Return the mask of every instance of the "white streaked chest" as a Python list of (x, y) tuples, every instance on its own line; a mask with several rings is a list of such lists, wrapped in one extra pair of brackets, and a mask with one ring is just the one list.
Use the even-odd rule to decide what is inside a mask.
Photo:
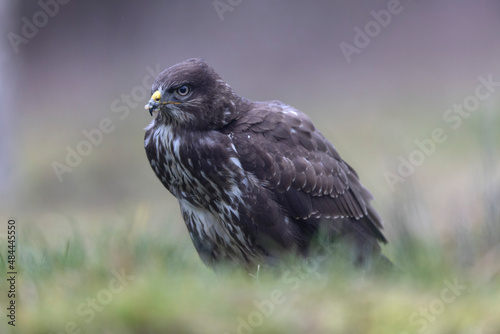
[(155, 147), (153, 155), (149, 157), (151, 166), (162, 183), (177, 197), (184, 196), (184, 189), (189, 182), (194, 180), (189, 168), (182, 164), (181, 155), (181, 139), (173, 130), (172, 126), (168, 125), (163, 125), (151, 131), (145, 139), (145, 147), (151, 146)]
[(245, 263), (243, 253), (255, 256), (253, 247), (239, 226), (233, 222), (225, 220), (226, 217), (216, 215), (206, 209), (198, 207), (183, 199), (180, 199), (179, 202), (182, 213), (193, 240), (195, 235), (205, 242), (210, 242), (216, 257), (228, 257), (235, 261)]
[(232, 240), (231, 233), (234, 233), (234, 229), (231, 227), (232, 231), (229, 231), (227, 225), (222, 222), (219, 217), (216, 216), (208, 210), (193, 205), (185, 199), (180, 199), (179, 202), (181, 210), (184, 216), (189, 218), (186, 222), (192, 230), (196, 230), (196, 233), (201, 236), (204, 235), (208, 236), (211, 240), (215, 240), (220, 237), (226, 244), (230, 244)]

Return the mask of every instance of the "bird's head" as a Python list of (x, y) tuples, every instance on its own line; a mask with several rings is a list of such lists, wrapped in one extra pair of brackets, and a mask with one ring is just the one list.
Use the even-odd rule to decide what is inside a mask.
[(234, 118), (237, 106), (241, 100), (210, 66), (203, 59), (190, 59), (164, 70), (156, 79), (152, 87), (152, 95), (148, 103), (145, 107), (150, 113), (157, 112), (156, 122), (161, 122), (183, 128), (206, 130), (221, 128)]

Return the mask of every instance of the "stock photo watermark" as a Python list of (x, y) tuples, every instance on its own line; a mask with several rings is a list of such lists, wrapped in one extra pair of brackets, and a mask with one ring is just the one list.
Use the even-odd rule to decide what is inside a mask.
[[(428, 328), (429, 324), (435, 322), (439, 316), (446, 310), (447, 306), (451, 304), (466, 290), (466, 286), (459, 283), (457, 277), (452, 282), (447, 279), (443, 281), (445, 287), (441, 289), (439, 296), (433, 299), (424, 306), (420, 307), (417, 311), (411, 314), (408, 319), (410, 326), (415, 327), (410, 333), (414, 333), (416, 328), (417, 333), (422, 333)], [(403, 331), (398, 334), (409, 334), (409, 332)]]
[[(266, 319), (272, 316), (276, 310), (277, 306), (281, 305), (290, 299), (290, 293), (298, 290), (301, 284), (304, 280), (312, 277), (319, 282), (320, 287), (326, 285), (327, 281), (327, 277), (321, 274), (318, 270), (321, 263), (325, 261), (328, 257), (332, 255), (333, 250), (331, 245), (319, 245), (312, 251), (312, 256), (297, 264), (282, 273), (279, 287), (273, 289), (267, 298), (256, 299), (252, 302), (254, 310), (250, 312), (245, 317), (238, 316), (236, 320), (236, 329), (235, 333), (240, 334), (249, 334), (253, 333), (255, 329), (263, 325)], [(229, 334), (228, 331), (223, 334)]]
[(356, 25), (353, 29), (355, 34), (352, 43), (349, 43), (342, 41), (339, 46), (348, 64), (351, 63), (354, 54), (359, 55), (363, 49), (370, 45), (371, 41), (379, 35), (382, 31), (385, 28), (390, 24), (394, 16), (400, 14), (403, 10), (403, 6), (399, 0), (389, 0), (386, 5), (386, 9), (382, 9), (378, 11), (372, 10), (371, 9), (370, 14), (373, 19), (369, 21), (365, 24), (363, 29)]
[(384, 174), (386, 181), (392, 191), (396, 191), (396, 186), (400, 183), (404, 183), (406, 179), (414, 174), (418, 167), (422, 165), (429, 157), (437, 151), (437, 147), (447, 141), (449, 136), (447, 133), (451, 130), (455, 131), (460, 128), (464, 120), (470, 117), (474, 112), (478, 111), (482, 101), (489, 99), (496, 91), (497, 87), (500, 87), (500, 81), (494, 81), (492, 73), (487, 76), (478, 76), (479, 83), (475, 88), (473, 93), (465, 97), (461, 103), (456, 103), (450, 108), (445, 110), (442, 115), (442, 119), (445, 124), (443, 127), (437, 127), (430, 131), (429, 136), (423, 139), (415, 139), (413, 142), (416, 148), (406, 155), (398, 155), (398, 165), (396, 169), (392, 171), (386, 171)]
[(39, 9), (29, 18), (24, 15), (21, 19), (22, 24), (19, 32), (17, 33), (11, 31), (7, 33), (7, 37), (15, 53), (18, 53), (21, 45), (26, 45), (31, 40), (37, 36), (40, 30), (48, 24), (51, 18), (54, 18), (59, 12), (62, 6), (67, 4), (72, 0), (41, 0), (37, 2)]
[[(65, 323), (64, 329), (56, 332), (51, 332), (51, 334), (76, 334), (81, 333), (82, 325), (88, 324), (94, 320), (96, 316), (96, 314), (103, 311), (107, 305), (111, 303), (116, 295), (124, 291), (124, 290), (135, 278), (135, 276), (127, 274), (123, 268), (119, 273), (117, 270), (112, 270), (113, 277), (109, 280), (107, 288), (101, 289), (92, 297), (87, 298), (77, 306), (76, 313), (80, 319), (78, 320), (72, 320)], [(82, 322), (83, 320), (84, 324), (78, 325)]]
[[(85, 157), (89, 156), (95, 148), (102, 144), (106, 135), (112, 133), (116, 128), (116, 123), (110, 118), (105, 117), (100, 120), (97, 127), (90, 129), (83, 129), (81, 132), (84, 138), (73, 146), (68, 145), (65, 147), (66, 153), (64, 163), (56, 160), (50, 164), (59, 182), (63, 182), (65, 173), (70, 173), (81, 164)], [(146, 70), (147, 73), (142, 80), (142, 85), (138, 85), (132, 88), (129, 94), (121, 94), (120, 98), (117, 98), (111, 102), (110, 107), (111, 112), (118, 117), (119, 120), (124, 121), (129, 115), (131, 110), (138, 108), (139, 104), (145, 100), (150, 96), (150, 91), (152, 84), (156, 77), (161, 71), (160, 65), (156, 65), (156, 70), (147, 65)]]
[(231, 12), (244, 1), (242, 0), (214, 0), (212, 4), (218, 16), (221, 21), (224, 21), (224, 16), (226, 12)]
[(6, 228), (7, 232), (7, 265), (6, 280), (8, 283), (8, 287), (6, 293), (8, 299), (7, 316), (7, 321), (8, 325), (12, 326), (16, 326), (16, 311), (17, 307), (16, 300), (16, 294), (18, 294), (17, 287), (17, 267), (16, 260), (17, 241), (16, 237), (17, 233), (16, 228), (16, 219), (8, 219)]

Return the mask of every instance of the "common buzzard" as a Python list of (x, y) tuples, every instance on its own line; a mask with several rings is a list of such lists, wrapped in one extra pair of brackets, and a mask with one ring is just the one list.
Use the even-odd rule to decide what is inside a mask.
[(356, 173), (339, 155), (332, 144), (316, 129), (308, 116), (294, 108), (279, 101), (255, 102), (238, 96), (203, 59), (190, 59), (164, 70), (157, 78), (152, 87), (152, 96), (145, 108), (157, 115), (145, 131), (145, 150), (152, 168), (163, 185), (178, 199), (181, 211), (194, 245), (203, 261), (211, 266), (219, 262), (233, 262), (249, 270), (261, 264), (274, 264), (287, 254), (309, 255), (313, 241), (320, 231), (330, 243), (344, 242), (348, 245), (354, 262), (362, 263), (380, 256), (380, 243), (387, 243), (381, 231), (381, 220), (369, 202), (372, 198), (370, 192), (362, 186)]

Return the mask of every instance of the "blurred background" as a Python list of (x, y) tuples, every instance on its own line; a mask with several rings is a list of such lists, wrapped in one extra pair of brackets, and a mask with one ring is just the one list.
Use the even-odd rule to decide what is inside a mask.
[[(16, 217), (21, 231), (35, 230), (45, 236), (46, 245), (64, 243), (75, 228), (86, 238), (103, 226), (127, 226), (128, 232), (154, 233), (161, 228), (182, 243), (191, 244), (175, 199), (162, 187), (148, 164), (143, 147), (144, 129), (152, 119), (143, 108), (149, 98), (154, 74), (191, 57), (204, 58), (239, 95), (255, 100), (278, 99), (308, 114), (322, 133), (333, 142), (343, 158), (357, 170), (363, 183), (375, 196), (374, 204), (385, 221), (386, 235), (396, 245), (400, 233), (410, 233), (444, 243), (451, 242), (484, 254), (500, 239), (498, 202), (500, 198), (500, 83), (490, 85), (490, 94), (466, 117), (454, 112), (455, 122), (445, 120), (446, 111), (471, 99), (483, 81), (500, 82), (500, 2), (493, 0), (463, 1), (263, 1), (259, 0), (183, 1), (6, 1), (1, 1), (0, 88), (0, 208), (3, 218)], [(419, 155), (415, 141), (430, 139), (435, 128), (443, 129), (445, 138), (415, 166), (409, 176), (392, 183), (403, 161)], [(486, 222), (488, 231), (480, 242), (471, 245), (464, 237)], [(458, 261), (475, 262), (469, 252)], [(107, 133), (97, 130), (106, 123)]]
[[(485, 139), (498, 143), (498, 104), (500, 92), (495, 92), (455, 131), (442, 121), (444, 112), (474, 92), (480, 75), (500, 82), (500, 4), (495, 1), (402, 1), (386, 26), (362, 48), (346, 57), (340, 45), (343, 41), (356, 48), (354, 27), (362, 28), (374, 18), (370, 11), (387, 11), (388, 1), (365, 2), (339, 1), (327, 2), (243, 1), (235, 7), (225, 2), (201, 1), (86, 1), (42, 6), (36, 2), (4, 2), (2, 57), (2, 120), (1, 124), (2, 190), (6, 195), (7, 213), (22, 218), (23, 213), (62, 212), (115, 209), (118, 216), (122, 208), (148, 202), (165, 215), (164, 204), (173, 200), (157, 181), (147, 162), (143, 149), (143, 128), (152, 120), (143, 108), (149, 97), (152, 74), (191, 57), (203, 57), (241, 95), (254, 100), (279, 99), (309, 114), (317, 126), (334, 144), (344, 158), (358, 170), (364, 183), (376, 194), (380, 205), (393, 201), (394, 193), (383, 175), (388, 171), (396, 172), (399, 154), (406, 158), (416, 147), (413, 140), (430, 138), (433, 128), (446, 127), (448, 138), (406, 181), (397, 184), (396, 189), (412, 182), (438, 201), (456, 208), (454, 201), (471, 201), (470, 192), (459, 193), (477, 182), (463, 175), (481, 177)], [(113, 130), (94, 145), (74, 168), (67, 164), (68, 147), (76, 151), (80, 141), (87, 139), (81, 131), (99, 128), (101, 119), (111, 119)], [(57, 176), (53, 162), (60, 163), (62, 183)]]

